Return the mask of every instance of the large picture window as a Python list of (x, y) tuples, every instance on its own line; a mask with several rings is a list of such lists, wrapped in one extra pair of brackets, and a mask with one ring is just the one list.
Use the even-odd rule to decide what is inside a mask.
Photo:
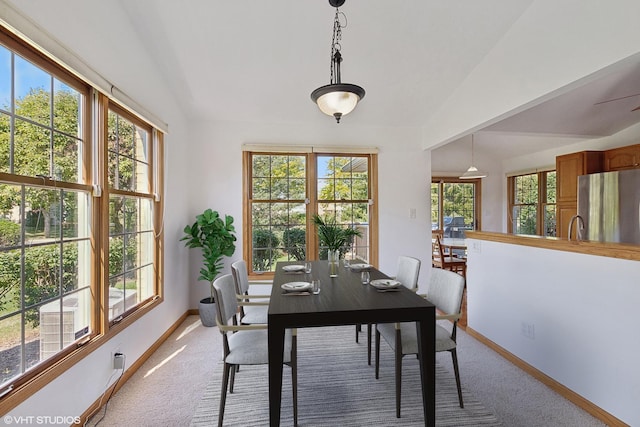
[(272, 274), (278, 261), (285, 260), (326, 259), (327, 249), (319, 247), (311, 220), (314, 214), (334, 220), (342, 226), (357, 228), (362, 236), (356, 238), (346, 250), (345, 257), (370, 263), (377, 262), (377, 251), (372, 251), (375, 245), (377, 233), (372, 233), (372, 224), (375, 220), (375, 211), (372, 207), (375, 184), (373, 166), (376, 160), (376, 154), (350, 154), (314, 153), (310, 151), (299, 153), (278, 153), (245, 151), (244, 169), (245, 177), (245, 204), (244, 227), (252, 238), (245, 240), (245, 256), (254, 274)]
[(77, 350), (82, 346), (98, 345), (94, 338), (109, 334), (112, 325), (135, 313), (134, 319), (150, 308), (161, 292), (158, 272), (161, 260), (159, 227), (162, 189), (161, 171), (162, 136), (148, 124), (95, 92), (92, 87), (0, 27), (0, 393), (3, 397), (0, 412), (4, 412), (26, 398), (88, 353)]

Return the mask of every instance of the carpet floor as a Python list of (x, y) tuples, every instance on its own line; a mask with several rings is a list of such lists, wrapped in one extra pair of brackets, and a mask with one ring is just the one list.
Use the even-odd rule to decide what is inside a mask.
[[(298, 330), (298, 426), (424, 426), (419, 369), (416, 357), (408, 356), (403, 359), (402, 410), (401, 419), (395, 418), (394, 354), (385, 342), (381, 343), (380, 380), (375, 379), (373, 366), (367, 365), (366, 339), (355, 344), (353, 325), (342, 327), (308, 328)], [(243, 366), (236, 376), (234, 394), (228, 394), (224, 418), (224, 426), (264, 426), (269, 424), (268, 405), (268, 370), (266, 366)], [(436, 425), (456, 427), (471, 426), (498, 426), (502, 425), (494, 413), (486, 408), (464, 388), (464, 372), (462, 377), (464, 408), (459, 408), (454, 376), (438, 364), (436, 368)], [(214, 371), (211, 379), (191, 421), (191, 427), (217, 426), (223, 365), (221, 361)], [(290, 367), (284, 366), (283, 371), (283, 384), (281, 425), (293, 425)]]

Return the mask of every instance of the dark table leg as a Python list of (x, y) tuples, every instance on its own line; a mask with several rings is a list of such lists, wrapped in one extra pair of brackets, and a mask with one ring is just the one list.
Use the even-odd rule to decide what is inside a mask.
[(419, 338), (418, 345), (420, 364), (420, 370), (422, 386), (424, 417), (426, 427), (435, 427), (435, 309), (432, 308), (429, 312), (427, 317), (423, 317), (419, 322), (416, 322), (417, 332)]
[(268, 329), (268, 339), (269, 361), (268, 367), (269, 375), (269, 408), (270, 426), (275, 427), (280, 425), (281, 396), (282, 388), (283, 360), (285, 329), (270, 318)]

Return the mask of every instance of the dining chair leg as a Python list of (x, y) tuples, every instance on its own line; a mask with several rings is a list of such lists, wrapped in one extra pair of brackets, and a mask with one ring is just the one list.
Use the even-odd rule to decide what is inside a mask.
[(400, 419), (401, 397), (402, 371), (402, 356), (401, 331), (398, 329), (396, 329), (395, 361), (395, 374), (396, 396), (396, 417)]
[(297, 337), (295, 332), (292, 337), (291, 363), (292, 377), (292, 385), (293, 407), (294, 423), (294, 427), (298, 427), (298, 398), (297, 391), (298, 387), (297, 382)]
[(371, 364), (371, 349), (372, 329), (372, 324), (368, 323), (370, 324), (367, 324), (367, 346), (368, 362), (369, 367)]
[(455, 348), (451, 350), (450, 350), (452, 357), (453, 365), (454, 369), (454, 373), (456, 381), (459, 401), (460, 408), (464, 408), (462, 395), (461, 388), (460, 378), (457, 357), (457, 353)]
[(355, 342), (358, 343), (359, 343), (359, 333), (361, 330), (361, 324), (356, 324), (355, 331)]
[(233, 394), (234, 391), (235, 375), (237, 371), (237, 365), (234, 365), (230, 370), (230, 378), (229, 393)]
[(380, 334), (378, 330), (376, 328), (375, 337), (375, 378), (379, 380), (379, 368), (380, 348)]
[(220, 401), (218, 421), (218, 427), (222, 427), (225, 407), (226, 401), (227, 392), (229, 380), (229, 373), (232, 368), (235, 368), (231, 365), (226, 363), (224, 365), (223, 371), (222, 388), (220, 396)]

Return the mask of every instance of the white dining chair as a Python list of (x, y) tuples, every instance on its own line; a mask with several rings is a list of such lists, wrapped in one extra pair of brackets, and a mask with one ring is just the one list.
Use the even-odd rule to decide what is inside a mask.
[[(268, 364), (268, 333), (266, 324), (237, 325), (238, 302), (236, 296), (234, 280), (231, 274), (227, 274), (216, 279), (213, 284), (217, 306), (216, 320), (220, 332), (223, 336), (223, 353), (224, 367), (219, 409), (218, 426), (222, 427), (227, 393), (233, 393), (236, 372), (239, 365), (263, 365)], [(297, 427), (298, 414), (297, 409), (297, 345), (296, 330), (287, 329), (285, 333), (285, 338), (283, 358), (284, 364), (291, 365), (294, 423)], [(263, 378), (256, 381), (263, 383), (267, 380)]]
[(238, 300), (240, 313), (240, 322), (243, 324), (251, 324), (268, 323), (267, 314), (270, 295), (250, 294), (250, 285), (246, 263), (243, 259), (232, 263), (231, 268), (236, 290), (236, 296)]
[[(415, 292), (417, 291), (419, 274), (421, 265), (421, 261), (416, 258), (408, 256), (399, 256), (397, 262), (396, 276), (394, 278), (407, 288)], [(367, 324), (367, 354), (368, 364), (371, 365), (371, 354), (372, 330), (373, 328), (372, 324)], [(356, 331), (356, 342), (358, 342), (358, 337), (359, 329), (357, 326)]]
[[(461, 315), (461, 305), (465, 282), (465, 278), (456, 273), (438, 268), (432, 268), (426, 294), (426, 298), (435, 305), (437, 310), (443, 314), (436, 316), (436, 320), (451, 320), (450, 330), (446, 328), (440, 323), (436, 325), (436, 352), (447, 351), (451, 353), (458, 394), (459, 406), (464, 408), (461, 388), (456, 347), (456, 339), (457, 323)], [(393, 350), (395, 355), (396, 409), (396, 416), (400, 419), (402, 371), (402, 359), (405, 354), (418, 354), (418, 340), (415, 322), (403, 322), (401, 323), (385, 323), (376, 325), (375, 362), (375, 378), (379, 379), (380, 337), (384, 338)]]

